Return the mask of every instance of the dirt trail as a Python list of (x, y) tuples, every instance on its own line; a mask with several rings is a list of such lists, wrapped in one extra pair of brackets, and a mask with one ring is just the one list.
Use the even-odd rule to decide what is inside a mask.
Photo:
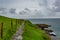
[(22, 40), (22, 35), (24, 24), (23, 22), (22, 25), (18, 28), (17, 32), (13, 35), (11, 40)]

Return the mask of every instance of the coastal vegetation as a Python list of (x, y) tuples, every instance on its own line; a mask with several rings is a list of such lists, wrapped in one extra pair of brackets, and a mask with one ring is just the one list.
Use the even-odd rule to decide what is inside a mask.
[(35, 24), (34, 26), (30, 21), (25, 21), (24, 24), (25, 22), (24, 26), (24, 30), (22, 36), (23, 36), (23, 40), (50, 40), (50, 39), (46, 33), (44, 33), (46, 32), (42, 30), (37, 28)]

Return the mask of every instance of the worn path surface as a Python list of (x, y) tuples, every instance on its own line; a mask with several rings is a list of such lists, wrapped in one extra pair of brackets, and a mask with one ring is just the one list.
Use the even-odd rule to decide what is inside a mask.
[(18, 28), (17, 32), (13, 35), (11, 40), (22, 40), (22, 33), (24, 25), (24, 23), (21, 23), (23, 24), (19, 27), (21, 28)]

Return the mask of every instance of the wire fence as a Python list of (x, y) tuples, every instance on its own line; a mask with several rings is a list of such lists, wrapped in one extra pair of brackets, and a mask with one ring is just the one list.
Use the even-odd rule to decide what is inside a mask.
[[(6, 23), (2, 22), (0, 24), (0, 37), (2, 40), (3, 36), (3, 35), (5, 24)], [(14, 29), (13, 25), (14, 27), (13, 20), (11, 18), (9, 26), (10, 24), (10, 27), (8, 28)], [(20, 20), (16, 19), (15, 21), (16, 25), (21, 24), (21, 22), (24, 20)]]

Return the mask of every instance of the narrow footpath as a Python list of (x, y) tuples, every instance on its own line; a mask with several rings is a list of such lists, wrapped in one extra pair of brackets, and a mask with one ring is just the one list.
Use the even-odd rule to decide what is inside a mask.
[(11, 40), (22, 40), (22, 34), (24, 26), (24, 24), (23, 22), (21, 26), (20, 24), (20, 28), (18, 28), (17, 32), (13, 35)]

